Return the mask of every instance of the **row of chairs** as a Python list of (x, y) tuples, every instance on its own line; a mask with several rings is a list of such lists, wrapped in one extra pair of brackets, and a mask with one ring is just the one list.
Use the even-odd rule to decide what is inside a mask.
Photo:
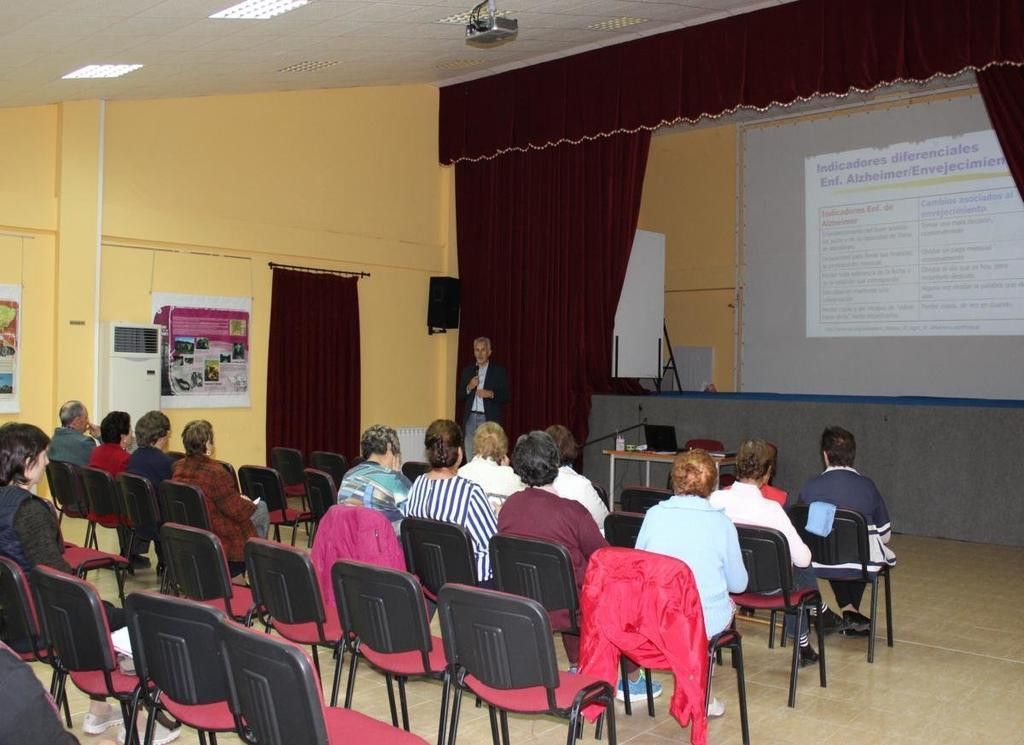
[(23, 625), (17, 630), (30, 636), (36, 658), (54, 667), (50, 693), (66, 707), (65, 687), (68, 678), (86, 694), (114, 698), (120, 705), (130, 743), (138, 743), (136, 724), (141, 707), (149, 712), (143, 743), (152, 743), (157, 712), (162, 710), (200, 731), (200, 742), (215, 745), (217, 732), (236, 732), (245, 742), (266, 745), (337, 743), (350, 739), (378, 743), (425, 743), (422, 739), (355, 712), (324, 707), (315, 671), (300, 649), (284, 641), (255, 632), (229, 619), (221, 610), (194, 601), (148, 592), (131, 593), (125, 602), (135, 675), (120, 670), (100, 597), (89, 583), (43, 566), (33, 570), (31, 594), (18, 565), (0, 557), (0, 586), (8, 613), (18, 610)]

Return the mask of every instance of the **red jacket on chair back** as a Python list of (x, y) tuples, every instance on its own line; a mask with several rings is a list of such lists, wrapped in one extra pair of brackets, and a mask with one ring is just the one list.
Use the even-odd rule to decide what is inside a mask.
[(580, 672), (599, 677), (615, 685), (618, 678), (618, 662), (620, 651), (642, 667), (671, 669), (675, 678), (675, 690), (670, 703), (670, 712), (684, 727), (692, 721), (691, 740), (692, 745), (705, 745), (707, 737), (707, 719), (704, 701), (708, 659), (707, 645), (700, 598), (691, 570), (683, 561), (659, 554), (626, 548), (611, 547), (598, 550), (591, 556), (581, 599), (582, 622)]
[(331, 574), (332, 565), (339, 559), (348, 559), (399, 570), (406, 571), (406, 564), (402, 549), (392, 525), (383, 513), (367, 507), (348, 505), (335, 505), (328, 510), (319, 523), (314, 539), (311, 556), (321, 590), (325, 607), (333, 607), (335, 602)]

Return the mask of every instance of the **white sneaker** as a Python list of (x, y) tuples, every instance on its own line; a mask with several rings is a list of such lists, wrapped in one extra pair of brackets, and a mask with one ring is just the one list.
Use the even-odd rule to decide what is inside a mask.
[(713, 696), (707, 707), (707, 718), (715, 718), (723, 716), (725, 712), (725, 705), (716, 697)]
[[(164, 745), (173, 741), (179, 737), (181, 733), (181, 725), (173, 729), (169, 729), (158, 721), (155, 727), (153, 745)], [(138, 739), (140, 743), (144, 740), (145, 730), (145, 724), (141, 721), (137, 723)], [(126, 738), (126, 729), (122, 726), (117, 737), (117, 741), (120, 745), (124, 745)]]
[(98, 715), (90, 712), (85, 715), (83, 726), (83, 732), (92, 735), (101, 734), (111, 727), (124, 724), (121, 712), (117, 708), (108, 705), (109, 709), (108, 713)]

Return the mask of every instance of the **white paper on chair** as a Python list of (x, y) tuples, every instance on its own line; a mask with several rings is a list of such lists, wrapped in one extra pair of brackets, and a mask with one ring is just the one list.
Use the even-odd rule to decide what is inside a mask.
[(132, 657), (132, 649), (127, 626), (114, 630), (111, 635), (113, 646), (116, 652), (127, 657)]

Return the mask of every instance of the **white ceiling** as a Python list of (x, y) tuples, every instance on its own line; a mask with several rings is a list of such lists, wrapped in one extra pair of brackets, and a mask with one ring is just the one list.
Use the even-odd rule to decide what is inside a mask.
[[(477, 0), (312, 0), (308, 5), (270, 20), (211, 20), (207, 16), (234, 4), (237, 0), (0, 0), (0, 107), (31, 105), (78, 99), (136, 99), (266, 91), (406, 84), (449, 84), (641, 37), (791, 1), (779, 0), (497, 0), (498, 7), (518, 19), (520, 31), (516, 41), (486, 50), (465, 45), (464, 26), (437, 22), (443, 18), (470, 10)], [(116, 80), (61, 80), (62, 76), (86, 64), (141, 63), (145, 67)], [(650, 19), (615, 31), (588, 30), (590, 24), (625, 16)], [(306, 62), (335, 62), (331, 66), (309, 72), (281, 72), (282, 68)]]

